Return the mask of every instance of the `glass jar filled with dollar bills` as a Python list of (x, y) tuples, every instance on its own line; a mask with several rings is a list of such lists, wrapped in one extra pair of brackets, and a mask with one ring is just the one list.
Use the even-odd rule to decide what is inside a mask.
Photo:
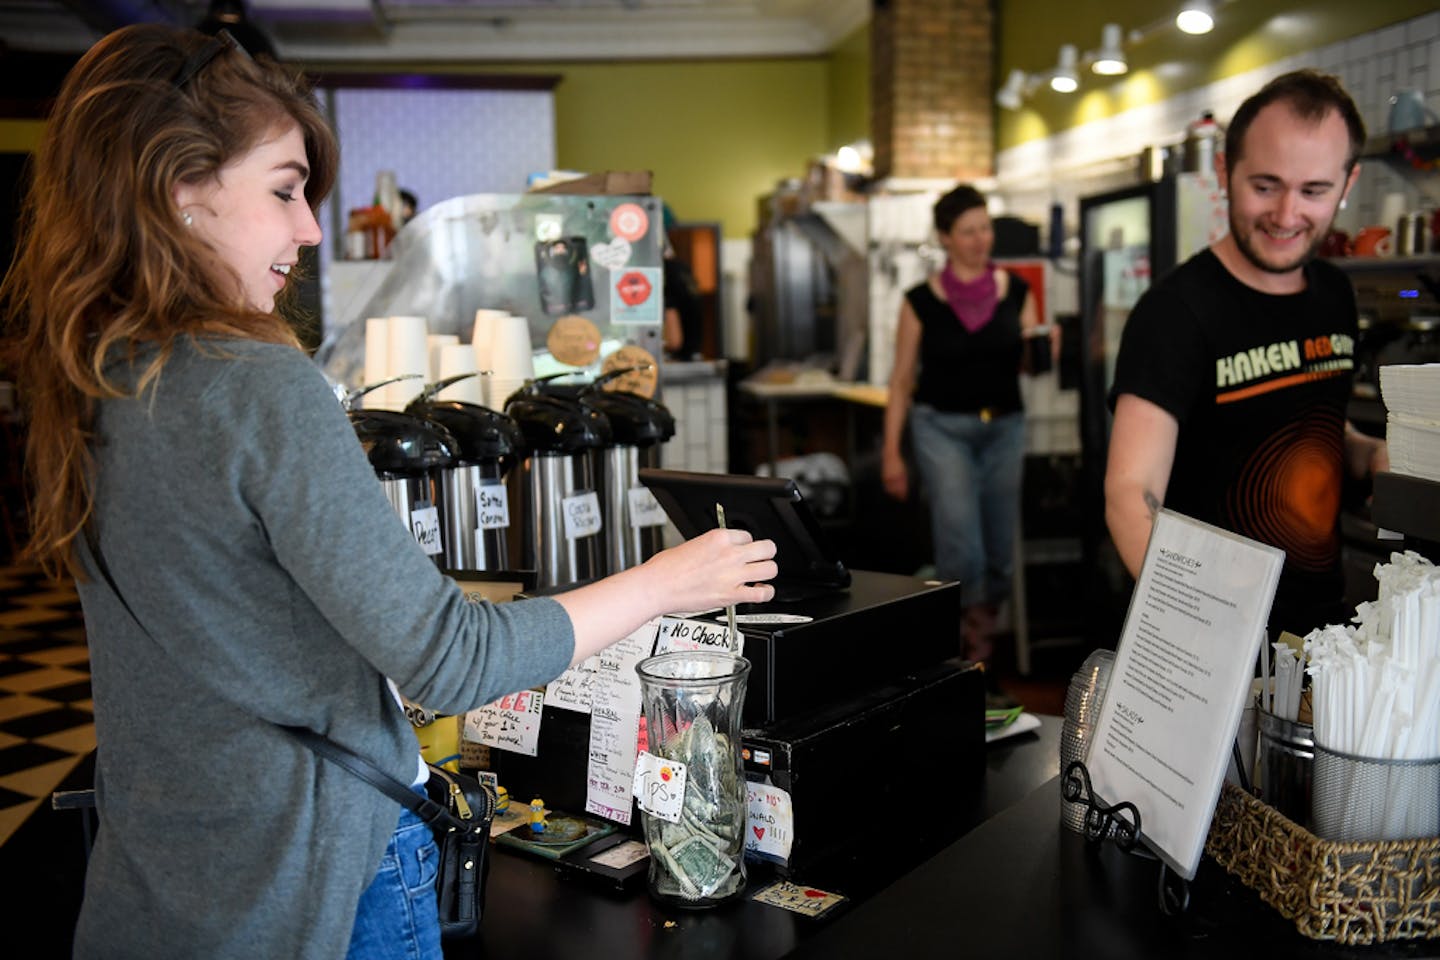
[(649, 890), (656, 899), (688, 907), (710, 907), (742, 895), (745, 886), (744, 847), (747, 801), (741, 754), (740, 726), (750, 662), (725, 652), (679, 651), (648, 658), (637, 665), (647, 731), (647, 751), (654, 759), (656, 773), (651, 782), (655, 795), (654, 814), (642, 802), (642, 822), (650, 853)]

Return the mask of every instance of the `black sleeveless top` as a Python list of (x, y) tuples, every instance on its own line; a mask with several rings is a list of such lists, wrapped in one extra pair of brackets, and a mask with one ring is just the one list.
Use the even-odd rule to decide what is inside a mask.
[(928, 282), (917, 285), (905, 294), (923, 329), (919, 349), (919, 372), (913, 400), (946, 412), (976, 413), (986, 409), (995, 415), (1023, 410), (1018, 381), (1022, 358), (1020, 313), (1029, 289), (1025, 279), (1010, 273), (1008, 288), (990, 321), (974, 333), (968, 332), (947, 302), (935, 296)]

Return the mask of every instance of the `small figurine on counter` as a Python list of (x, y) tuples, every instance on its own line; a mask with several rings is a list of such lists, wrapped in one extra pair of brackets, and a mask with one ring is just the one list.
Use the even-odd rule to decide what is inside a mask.
[(530, 803), (530, 829), (533, 834), (543, 834), (546, 829), (546, 813), (543, 799), (535, 798)]
[(496, 795), (495, 813), (503, 813), (509, 810), (510, 803), (510, 797), (507, 789), (503, 786), (497, 785), (495, 789)]

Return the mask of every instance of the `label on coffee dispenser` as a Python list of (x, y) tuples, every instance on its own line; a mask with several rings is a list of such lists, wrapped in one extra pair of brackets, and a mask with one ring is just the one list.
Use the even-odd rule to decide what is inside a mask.
[(585, 491), (566, 498), (562, 502), (562, 510), (564, 517), (565, 535), (567, 539), (574, 540), (599, 533), (602, 528), (602, 518), (598, 496), (594, 491)]
[(665, 512), (648, 487), (636, 486), (628, 489), (629, 512), (631, 527), (636, 529), (664, 525), (667, 519)]
[(428, 555), (439, 555), (443, 549), (441, 540), (440, 523), (437, 507), (426, 506), (412, 510), (410, 516), (410, 525), (414, 537)]
[(508, 498), (506, 485), (498, 484), (482, 484), (476, 488), (476, 501), (478, 528), (484, 530), (508, 528), (510, 524), (508, 510)]

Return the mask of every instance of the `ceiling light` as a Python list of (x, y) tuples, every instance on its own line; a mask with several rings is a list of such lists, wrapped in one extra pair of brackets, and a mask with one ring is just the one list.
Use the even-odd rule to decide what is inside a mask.
[(1023, 70), (1012, 69), (1005, 84), (996, 94), (996, 101), (999, 106), (1009, 110), (1017, 110), (1021, 107), (1022, 96), (1026, 83), (1026, 76)]
[(1121, 27), (1114, 23), (1103, 26), (1101, 48), (1095, 55), (1091, 68), (1095, 74), (1110, 76), (1125, 74), (1129, 68), (1121, 45)]
[(1053, 90), (1063, 93), (1071, 93), (1078, 89), (1078, 77), (1076, 72), (1077, 50), (1073, 44), (1065, 44), (1060, 47), (1059, 54), (1059, 61), (1050, 78), (1050, 85)]
[(1176, 26), (1185, 33), (1196, 35), (1208, 33), (1213, 29), (1214, 23), (1212, 4), (1207, 0), (1188, 0), (1176, 18)]

